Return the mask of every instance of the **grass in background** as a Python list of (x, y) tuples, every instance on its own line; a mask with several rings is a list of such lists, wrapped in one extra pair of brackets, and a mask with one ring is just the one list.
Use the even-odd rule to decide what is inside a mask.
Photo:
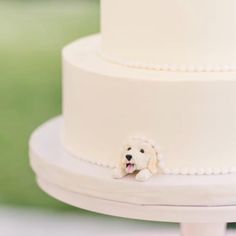
[(97, 32), (99, 29), (99, 7), (98, 2), (85, 0), (71, 1), (66, 0), (64, 1), (0, 1), (0, 204), (8, 204), (22, 206), (30, 206), (61, 209), (71, 209), (71, 208), (49, 197), (38, 188), (35, 181), (35, 177), (29, 166), (28, 155), (28, 141), (31, 133), (35, 128), (48, 119), (61, 113), (61, 48), (66, 44), (82, 36)]

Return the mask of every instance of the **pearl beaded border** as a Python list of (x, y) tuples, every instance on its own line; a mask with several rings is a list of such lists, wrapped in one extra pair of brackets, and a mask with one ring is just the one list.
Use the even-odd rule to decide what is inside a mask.
[[(150, 144), (154, 146), (154, 147), (158, 153), (157, 158), (159, 163), (159, 167), (163, 174), (170, 175), (222, 175), (234, 173), (236, 172), (236, 167), (211, 168), (206, 169), (204, 168), (196, 168), (192, 169), (186, 168), (167, 168), (164, 161), (164, 157), (160, 152), (160, 147), (156, 143), (151, 140), (147, 139), (143, 137), (142, 138), (138, 137), (132, 137), (134, 138), (138, 138), (144, 141), (148, 141)], [(112, 169), (116, 167), (111, 163), (106, 163), (98, 161), (95, 161), (89, 160), (81, 156), (79, 156), (73, 152), (70, 148), (66, 147), (63, 145), (65, 151), (75, 158), (86, 162), (92, 164), (106, 168), (108, 168)]]
[(99, 50), (99, 55), (104, 59), (113, 63), (120, 65), (126, 66), (132, 68), (137, 68), (151, 70), (161, 71), (180, 72), (235, 72), (236, 70), (236, 65), (230, 65), (232, 64), (224, 65), (198, 65), (200, 66), (192, 65), (181, 65), (161, 64), (151, 63), (139, 62), (131, 61), (120, 59), (110, 56)]

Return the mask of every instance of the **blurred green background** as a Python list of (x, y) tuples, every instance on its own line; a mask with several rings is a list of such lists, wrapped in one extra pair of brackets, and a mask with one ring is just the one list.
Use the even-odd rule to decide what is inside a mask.
[(26, 0), (11, 1), (0, 1), (0, 112), (0, 203), (5, 205), (37, 207), (50, 209), (65, 210), (71, 210), (72, 208), (51, 198), (44, 193), (37, 187), (34, 174), (29, 166), (28, 151), (28, 142), (31, 132), (38, 126), (48, 119), (61, 113), (61, 50), (63, 46), (80, 37), (90, 34), (95, 33), (99, 31), (99, 2), (95, 0), (78, 0), (74, 1), (66, 0), (57, 1), (41, 0), (34, 1)]

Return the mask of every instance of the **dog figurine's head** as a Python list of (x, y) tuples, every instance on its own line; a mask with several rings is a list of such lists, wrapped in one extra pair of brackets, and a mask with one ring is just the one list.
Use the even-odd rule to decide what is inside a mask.
[(125, 173), (130, 174), (136, 172), (134, 171), (139, 171), (144, 169), (148, 169), (152, 174), (156, 173), (158, 169), (158, 152), (157, 148), (152, 142), (145, 139), (139, 138), (134, 137), (129, 139), (123, 150), (120, 162), (120, 169), (121, 167)]

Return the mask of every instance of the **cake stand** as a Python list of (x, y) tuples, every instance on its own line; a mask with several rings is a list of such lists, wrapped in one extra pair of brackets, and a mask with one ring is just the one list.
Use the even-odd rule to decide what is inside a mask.
[[(181, 224), (181, 232), (183, 236), (223, 236), (226, 232), (226, 223), (236, 221), (236, 174), (220, 175), (211, 176), (157, 175), (153, 177), (148, 181), (142, 183), (135, 181), (133, 177), (129, 176), (119, 180), (112, 179), (112, 170), (108, 168), (92, 164), (77, 158), (65, 151), (60, 142), (60, 133), (62, 122), (62, 117), (58, 117), (49, 121), (37, 129), (32, 135), (30, 141), (30, 157), (31, 165), (37, 177), (37, 182), (42, 189), (50, 195), (61, 201), (79, 208), (110, 215), (128, 218), (152, 221), (171, 222), (177, 222)], [(157, 232), (157, 236), (162, 234)]]

